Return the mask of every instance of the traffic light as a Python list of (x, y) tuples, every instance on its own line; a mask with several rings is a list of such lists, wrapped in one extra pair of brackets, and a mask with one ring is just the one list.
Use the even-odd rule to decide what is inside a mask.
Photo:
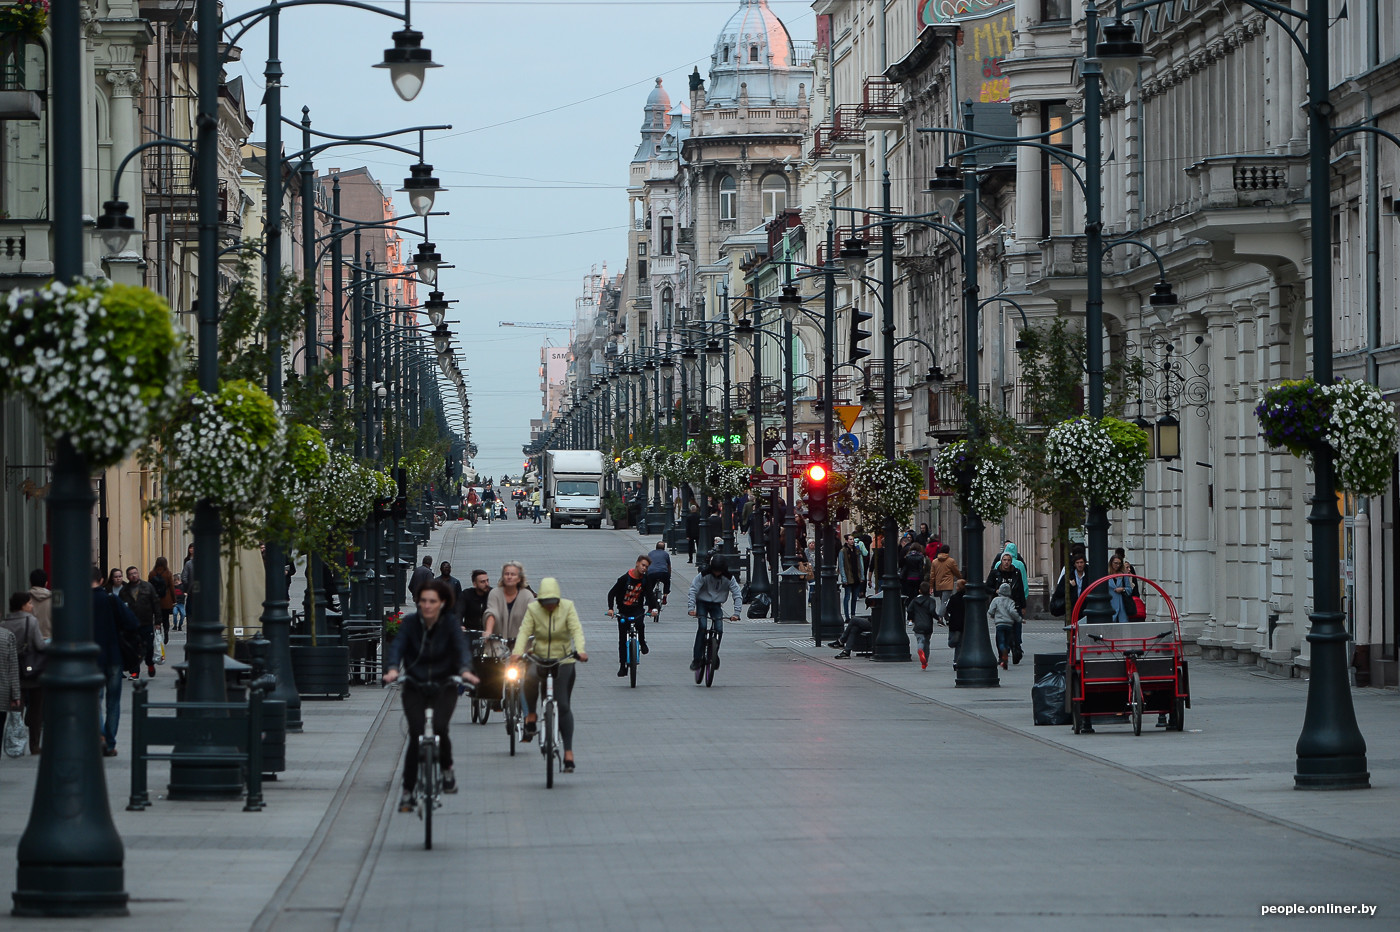
[(849, 344), (849, 359), (853, 362), (871, 355), (871, 351), (863, 345), (864, 341), (871, 337), (872, 333), (861, 326), (872, 319), (872, 314), (862, 310), (857, 306), (853, 306), (851, 312), (851, 324)]
[(807, 466), (804, 476), (808, 519), (814, 522), (823, 523), (828, 520), (829, 467), (820, 462), (813, 462)]

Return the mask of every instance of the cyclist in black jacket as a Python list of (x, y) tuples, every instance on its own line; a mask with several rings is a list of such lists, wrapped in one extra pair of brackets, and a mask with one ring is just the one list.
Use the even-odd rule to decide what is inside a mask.
[[(427, 703), (432, 702), (435, 732), (440, 738), (440, 759), (443, 770), (443, 791), (451, 794), (457, 791), (449, 730), (450, 721), (459, 693), (446, 682), (455, 674), (473, 684), (479, 681), (472, 671), (471, 650), (464, 632), (451, 612), (454, 595), (448, 584), (439, 578), (426, 583), (417, 595), (418, 611), (405, 617), (387, 655), (383, 681), (388, 685), (399, 678), (400, 670), (410, 679), (403, 691), (403, 707), (410, 731), (403, 777), (403, 792), (399, 812), (414, 811), (413, 791), (417, 775), (418, 740), (424, 732)], [(431, 697), (417, 684), (436, 684), (441, 687)]]
[(645, 636), (644, 619), (647, 609), (657, 609), (656, 581), (648, 578), (648, 571), (652, 561), (647, 555), (638, 556), (635, 566), (618, 579), (607, 595), (608, 615), (612, 617), (616, 605), (616, 616), (619, 623), (619, 654), (620, 660), (619, 677), (627, 676), (627, 638), (626, 625), (630, 621), (636, 625), (641, 653), (645, 654), (649, 652)]

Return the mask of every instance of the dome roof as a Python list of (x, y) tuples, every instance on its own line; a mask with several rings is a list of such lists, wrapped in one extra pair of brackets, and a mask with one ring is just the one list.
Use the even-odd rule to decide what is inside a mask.
[(657, 77), (644, 109), (644, 122), (641, 128), (641, 141), (633, 161), (645, 161), (652, 156), (661, 138), (671, 126), (671, 99), (662, 85), (662, 78)]
[(742, 0), (739, 7), (718, 34), (712, 56), (707, 104), (722, 104), (739, 99), (741, 85), (745, 85), (749, 99), (755, 103), (797, 103), (798, 83), (811, 84), (811, 69), (794, 67), (793, 42), (784, 24), (769, 7), (767, 0)]

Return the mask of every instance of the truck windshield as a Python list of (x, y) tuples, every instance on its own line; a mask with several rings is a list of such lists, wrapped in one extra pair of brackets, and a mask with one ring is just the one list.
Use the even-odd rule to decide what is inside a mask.
[(560, 495), (575, 495), (596, 496), (598, 492), (598, 484), (596, 480), (558, 480), (555, 491)]

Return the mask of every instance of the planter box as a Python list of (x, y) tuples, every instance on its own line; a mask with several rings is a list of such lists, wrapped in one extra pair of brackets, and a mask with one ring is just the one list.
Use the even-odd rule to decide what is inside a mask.
[(340, 644), (325, 644), (318, 646), (294, 643), (291, 649), (293, 675), (297, 685), (298, 693), (302, 698), (322, 698), (343, 699), (349, 696), (349, 682), (350, 660), (348, 647)]

